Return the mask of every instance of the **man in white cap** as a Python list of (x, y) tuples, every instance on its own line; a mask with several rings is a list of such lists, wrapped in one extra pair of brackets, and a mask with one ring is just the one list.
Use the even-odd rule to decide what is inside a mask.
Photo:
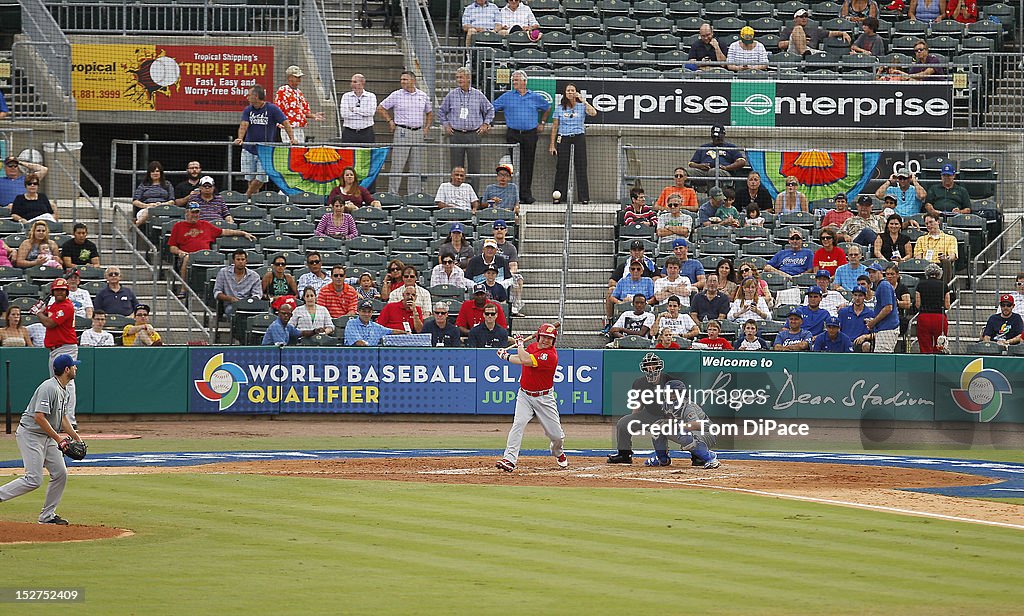
[(847, 44), (851, 44), (851, 37), (849, 33), (841, 31), (832, 31), (816, 26), (809, 26), (810, 14), (809, 9), (801, 8), (795, 11), (793, 25), (783, 28), (778, 46), (780, 50), (802, 55), (825, 52), (818, 49), (820, 42), (827, 38), (842, 38)]
[(200, 209), (200, 220), (212, 221), (223, 220), (233, 225), (234, 221), (224, 200), (220, 195), (216, 193), (214, 179), (210, 176), (203, 176), (199, 181), (199, 192), (191, 195), (186, 205), (196, 204)]
[[(274, 104), (278, 106), (285, 114), (291, 124), (296, 143), (300, 144), (305, 142), (304, 128), (310, 120), (323, 121), (324, 117), (322, 113), (315, 113), (311, 111), (310, 106), (299, 86), (304, 73), (298, 66), (292, 65), (285, 70), (287, 83), (278, 88), (275, 94)], [(282, 128), (281, 139), (285, 144), (290, 142), (287, 133)]]

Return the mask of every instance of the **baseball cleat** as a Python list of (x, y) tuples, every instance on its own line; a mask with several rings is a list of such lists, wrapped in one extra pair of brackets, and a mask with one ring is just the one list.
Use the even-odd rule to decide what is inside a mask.
[(713, 454), (713, 457), (704, 464), (705, 469), (713, 469), (720, 468), (721, 464), (717, 456)]
[(695, 455), (691, 454), (691, 466), (700, 467), (704, 466), (705, 462), (703, 459)]
[(59, 525), (64, 526), (69, 525), (68, 521), (56, 515), (45, 521), (40, 521), (39, 524), (48, 524)]
[(510, 473), (514, 471), (516, 465), (510, 461), (506, 459), (500, 459), (494, 466), (499, 469)]
[(649, 458), (645, 460), (644, 465), (647, 467), (656, 467), (671, 466), (671, 458), (661, 458), (656, 455), (658, 454), (652, 454)]
[(632, 464), (632, 458), (631, 454), (621, 452), (616, 454), (610, 455), (608, 456), (607, 463), (612, 464)]
[(568, 463), (567, 456), (563, 453), (556, 457), (556, 461), (559, 467), (563, 469), (568, 468)]

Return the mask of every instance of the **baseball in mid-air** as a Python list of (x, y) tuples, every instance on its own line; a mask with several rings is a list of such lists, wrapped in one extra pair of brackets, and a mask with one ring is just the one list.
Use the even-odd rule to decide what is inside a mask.
[(556, 190), (557, 191), (553, 191), (552, 196), (553, 200), (560, 200), (562, 195), (561, 196), (561, 192)]

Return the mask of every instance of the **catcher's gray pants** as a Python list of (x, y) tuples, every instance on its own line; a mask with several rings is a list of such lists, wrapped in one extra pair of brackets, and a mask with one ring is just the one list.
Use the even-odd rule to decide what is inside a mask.
[[(66, 408), (66, 415), (73, 425), (77, 426), (76, 415), (76, 408), (77, 398), (75, 381), (71, 379), (66, 386), (69, 396)], [(50, 350), (48, 367), (50, 375), (54, 377), (53, 363), (56, 357), (62, 354), (68, 354), (76, 360), (78, 359), (78, 345), (63, 345)]]
[(49, 473), (50, 479), (43, 507), (37, 521), (44, 522), (53, 517), (62, 497), (66, 483), (67, 473), (64, 458), (55, 441), (46, 435), (33, 432), (19, 426), (15, 436), (25, 467), (25, 475), (14, 480), (0, 487), (0, 501), (6, 501), (37, 489), (42, 483), (44, 466)]
[(411, 146), (421, 146), (425, 141), (423, 129), (412, 130), (398, 126), (395, 130), (392, 143), (390, 175), (388, 179), (388, 192), (399, 195), (399, 188), (407, 162), (409, 166), (409, 172), (407, 176), (407, 194), (414, 194), (420, 192), (421, 186), (421, 175), (424, 171), (427, 152), (425, 147), (407, 147)]
[(667, 419), (664, 413), (660, 411), (656, 412), (650, 411), (646, 408), (642, 408), (637, 412), (625, 415), (619, 419), (616, 425), (616, 448), (619, 450), (632, 450), (632, 440), (633, 434), (630, 433), (631, 426), (634, 433), (638, 433), (642, 426), (649, 426)]
[(507, 445), (503, 457), (513, 463), (517, 463), (524, 431), (527, 425), (536, 414), (550, 442), (550, 451), (556, 458), (563, 453), (564, 432), (562, 430), (556, 401), (553, 392), (535, 397), (529, 396), (521, 388), (518, 393), (513, 424), (507, 439)]

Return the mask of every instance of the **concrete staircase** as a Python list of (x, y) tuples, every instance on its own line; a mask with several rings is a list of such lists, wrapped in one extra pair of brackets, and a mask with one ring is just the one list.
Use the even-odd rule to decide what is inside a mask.
[[(14, 68), (8, 83), (0, 87), (11, 113), (11, 119), (24, 120), (44, 120), (52, 118), (46, 103), (37, 91), (35, 86), (29, 79), (25, 71), (20, 68)], [(0, 61), (4, 60), (0, 56)]]
[(1024, 65), (1017, 65), (1016, 67), (1005, 70), (998, 80), (992, 93), (987, 97), (988, 105), (985, 114), (984, 127), (997, 127), (1018, 128), (1024, 125), (1024, 109), (1021, 105), (1021, 99), (1024, 94)]

